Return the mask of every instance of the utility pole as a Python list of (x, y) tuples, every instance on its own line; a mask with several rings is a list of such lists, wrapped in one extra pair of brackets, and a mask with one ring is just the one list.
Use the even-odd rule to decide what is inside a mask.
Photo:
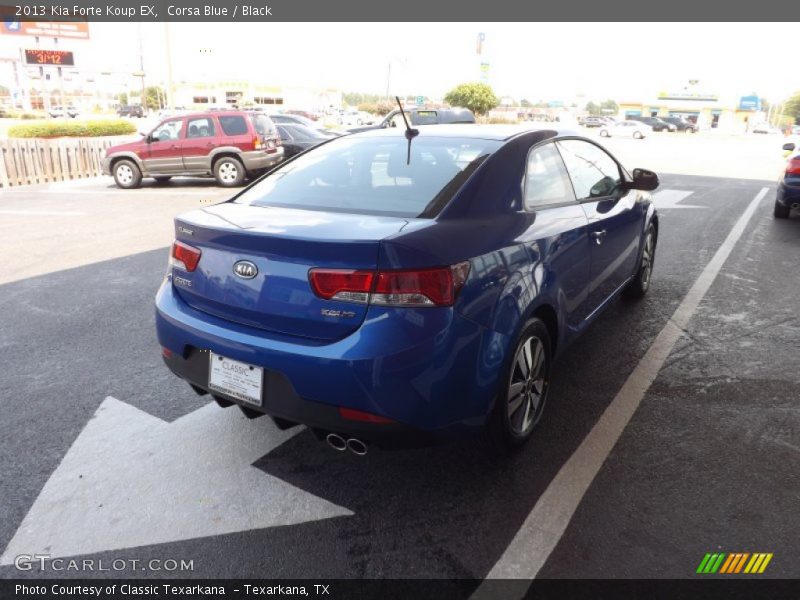
[(167, 105), (170, 110), (174, 110), (174, 95), (173, 90), (172, 67), (170, 33), (169, 21), (165, 21), (164, 24), (165, 48), (165, 56), (167, 71), (167, 88), (166, 93)]
[(141, 82), (141, 103), (142, 109), (145, 113), (147, 111), (147, 107), (145, 91), (145, 75), (143, 59), (143, 48), (142, 27), (142, 23), (138, 22), (138, 32), (139, 52), (140, 66), (139, 75)]

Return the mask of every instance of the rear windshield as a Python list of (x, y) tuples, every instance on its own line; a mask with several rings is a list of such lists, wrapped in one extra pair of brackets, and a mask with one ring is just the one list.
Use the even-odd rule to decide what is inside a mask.
[(254, 128), (257, 134), (271, 136), (277, 134), (275, 126), (270, 118), (264, 115), (254, 114), (250, 116)]
[(442, 209), (471, 174), (502, 143), (494, 140), (416, 137), (411, 144), (410, 164), (406, 164), (408, 145), (404, 137), (393, 137), (356, 138), (344, 137), (325, 144), (280, 167), (234, 200), (238, 203), (262, 206), (277, 206), (311, 210), (408, 217), (433, 217)]

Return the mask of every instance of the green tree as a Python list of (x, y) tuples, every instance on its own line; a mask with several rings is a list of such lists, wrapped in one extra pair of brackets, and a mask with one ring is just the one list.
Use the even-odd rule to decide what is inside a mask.
[(452, 106), (458, 106), (467, 108), (477, 115), (482, 115), (498, 105), (499, 101), (492, 89), (489, 85), (481, 83), (467, 83), (459, 85), (445, 95), (444, 100)]
[(586, 104), (585, 109), (588, 114), (592, 116), (599, 116), (601, 113), (601, 107), (593, 102), (591, 101)]
[(607, 99), (600, 104), (600, 111), (608, 114), (613, 113), (617, 113), (619, 110), (618, 104), (612, 99)]
[(129, 101), (127, 93), (123, 92), (116, 95), (116, 99), (119, 104), (119, 105), (124, 106), (128, 105), (128, 101)]
[(800, 91), (796, 91), (784, 104), (783, 111), (785, 116), (791, 117), (795, 123), (800, 122)]
[(145, 88), (145, 107), (148, 109), (159, 110), (163, 107), (166, 96), (165, 92), (160, 86), (149, 86)]
[(342, 99), (345, 104), (349, 106), (356, 106), (360, 104), (376, 104), (386, 99), (384, 97), (376, 94), (371, 94), (352, 92), (344, 92), (342, 95)]

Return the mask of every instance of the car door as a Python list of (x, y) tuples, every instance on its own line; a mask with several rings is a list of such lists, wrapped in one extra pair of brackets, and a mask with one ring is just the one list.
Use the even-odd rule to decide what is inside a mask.
[(155, 128), (150, 134), (142, 158), (145, 169), (148, 174), (174, 174), (183, 171), (183, 165), (181, 145), (184, 128), (184, 118), (172, 118), (164, 121)]
[(644, 215), (642, 205), (637, 202), (637, 191), (625, 189), (622, 184), (628, 176), (615, 159), (599, 146), (585, 140), (568, 139), (557, 142), (575, 191), (576, 197), (587, 217), (591, 251), (591, 274), (588, 295), (589, 308), (592, 313), (609, 299), (633, 274), (637, 262)]
[[(590, 280), (591, 258), (591, 247), (588, 237), (588, 219), (576, 199), (569, 176), (555, 143), (549, 142), (533, 147), (528, 153), (524, 183), (524, 203), (526, 211), (535, 213), (535, 218), (524, 236), (536, 240), (535, 260), (542, 261), (545, 275), (541, 279), (555, 285), (557, 290), (553, 295), (570, 329), (576, 330), (588, 315), (588, 284)], [(536, 271), (538, 267), (535, 263), (532, 268)]]
[(211, 150), (216, 146), (217, 133), (214, 119), (208, 114), (208, 116), (187, 118), (185, 138), (181, 141), (183, 167), (186, 172), (210, 172), (211, 168), (210, 155)]

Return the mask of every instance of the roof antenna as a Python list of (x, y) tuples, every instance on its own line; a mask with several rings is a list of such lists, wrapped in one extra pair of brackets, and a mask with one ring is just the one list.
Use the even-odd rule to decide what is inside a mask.
[(413, 138), (419, 135), (419, 130), (415, 128), (411, 128), (409, 124), (408, 120), (404, 111), (400, 100), (398, 96), (395, 96), (397, 102), (406, 127), (405, 136), (408, 142), (407, 157), (407, 165), (410, 165), (410, 158), (411, 142)]

